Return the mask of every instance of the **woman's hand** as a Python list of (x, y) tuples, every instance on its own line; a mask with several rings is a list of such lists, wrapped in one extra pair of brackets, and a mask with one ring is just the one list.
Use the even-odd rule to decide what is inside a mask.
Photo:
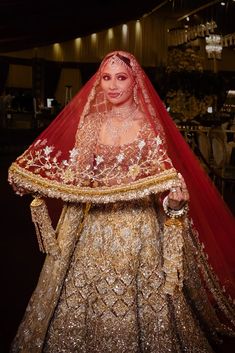
[(16, 194), (22, 196), (30, 193), (30, 191), (22, 187), (18, 186), (17, 187), (14, 183), (10, 184), (12, 185), (12, 187)]
[(181, 209), (184, 205), (185, 203), (189, 201), (189, 195), (186, 184), (181, 174), (178, 174), (179, 178), (179, 183), (176, 187), (172, 187), (169, 194), (168, 195), (168, 204), (169, 208), (174, 209), (172, 210), (177, 210)]

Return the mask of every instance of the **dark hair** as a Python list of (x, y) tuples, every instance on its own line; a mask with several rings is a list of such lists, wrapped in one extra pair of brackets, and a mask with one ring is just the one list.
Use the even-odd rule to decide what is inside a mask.
[(120, 53), (115, 54), (126, 64), (131, 68), (130, 61), (130, 59), (124, 56), (119, 54)]

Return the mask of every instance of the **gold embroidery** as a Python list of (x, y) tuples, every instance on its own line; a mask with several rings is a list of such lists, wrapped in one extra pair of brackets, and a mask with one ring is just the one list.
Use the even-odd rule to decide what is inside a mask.
[[(18, 186), (18, 191), (20, 194), (20, 188), (25, 189), (31, 192), (38, 192), (50, 197), (60, 197), (66, 201), (97, 202), (108, 202), (146, 196), (147, 194), (154, 193), (165, 190), (171, 186), (170, 180), (178, 177), (162, 144), (163, 142), (160, 136), (155, 136), (149, 124), (143, 123), (136, 140), (128, 144), (117, 146), (111, 146), (99, 144), (95, 147), (93, 142), (97, 140), (97, 127), (90, 116), (84, 121), (84, 125), (80, 137), (75, 146), (69, 153), (69, 159), (60, 161), (60, 152), (54, 150), (54, 146), (48, 146), (46, 140), (38, 140), (33, 149), (33, 154), (29, 153), (25, 153), (18, 158), (16, 162), (12, 164), (9, 170), (9, 182)], [(101, 121), (105, 117), (100, 117)]]
[(9, 182), (14, 184), (14, 181), (21, 187), (32, 192), (37, 192), (50, 197), (61, 198), (66, 201), (77, 202), (113, 202), (119, 200), (128, 200), (146, 196), (152, 193), (159, 193), (168, 190), (174, 183), (177, 178), (177, 174), (175, 169), (170, 169), (161, 173), (154, 177), (150, 176), (133, 182), (129, 184), (117, 186), (93, 188), (85, 187), (79, 187), (62, 184), (58, 182), (47, 180), (39, 175), (35, 175), (21, 168), (14, 162), (9, 169)]

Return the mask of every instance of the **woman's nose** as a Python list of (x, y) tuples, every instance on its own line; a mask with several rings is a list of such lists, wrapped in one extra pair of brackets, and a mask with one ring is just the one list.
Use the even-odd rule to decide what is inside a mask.
[(113, 80), (110, 80), (110, 89), (114, 89), (117, 88), (116, 80), (115, 79), (111, 79)]

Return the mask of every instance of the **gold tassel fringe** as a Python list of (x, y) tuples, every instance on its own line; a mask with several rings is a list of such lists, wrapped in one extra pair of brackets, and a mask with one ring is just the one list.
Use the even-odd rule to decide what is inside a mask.
[(30, 205), (32, 220), (34, 223), (40, 251), (52, 255), (57, 258), (60, 253), (60, 249), (56, 237), (56, 232), (52, 226), (51, 221), (45, 201), (41, 198), (36, 197), (31, 203)]
[(163, 268), (165, 275), (165, 292), (168, 294), (173, 295), (176, 288), (182, 289), (183, 283), (183, 235), (182, 237), (183, 229), (183, 225), (181, 220), (174, 218), (170, 218), (165, 221), (163, 233), (163, 257), (164, 259)]

